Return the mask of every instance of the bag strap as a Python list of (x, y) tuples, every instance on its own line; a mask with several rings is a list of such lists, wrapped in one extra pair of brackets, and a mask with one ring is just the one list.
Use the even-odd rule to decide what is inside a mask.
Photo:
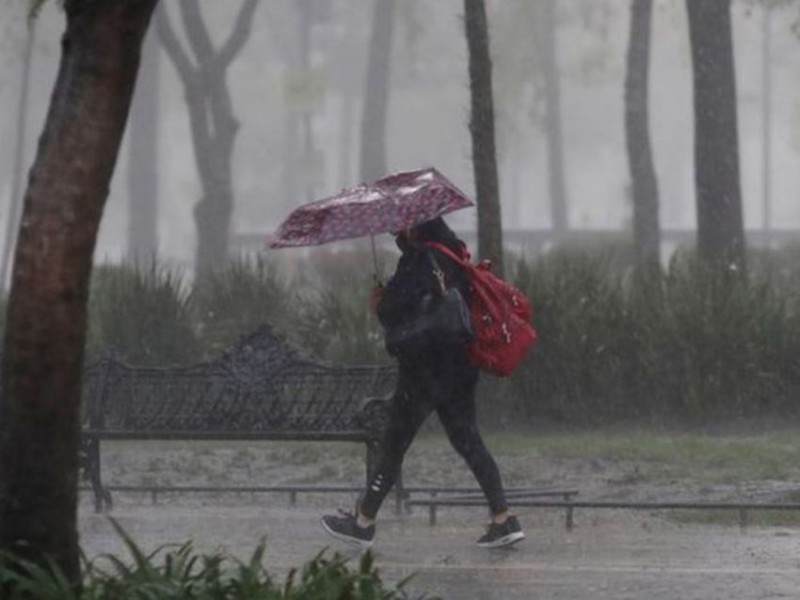
[[(427, 241), (423, 243), (430, 248), (434, 249), (441, 252), (459, 264), (478, 281), (486, 284), (485, 274), (468, 259), (458, 255), (450, 248), (440, 243), (436, 242)], [(484, 305), (492, 311), (494, 318), (499, 320), (501, 316), (496, 309), (497, 303), (492, 301), (492, 298), (498, 299), (496, 293), (489, 293), (493, 291), (490, 285), (475, 285), (473, 281), (472, 289), (481, 299)]]
[(433, 253), (425, 243), (425, 253), (432, 267), (433, 274), (436, 278), (440, 288), (441, 295), (446, 295), (447, 289), (445, 282), (444, 273), (438, 263)]

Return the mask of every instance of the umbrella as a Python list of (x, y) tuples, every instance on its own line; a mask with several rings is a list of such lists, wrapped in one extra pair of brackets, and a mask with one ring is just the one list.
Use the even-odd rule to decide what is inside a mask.
[[(270, 248), (312, 246), (334, 241), (384, 233), (398, 232), (450, 212), (473, 205), (472, 201), (445, 177), (433, 167), (396, 173), (367, 184), (363, 184), (343, 190), (339, 194), (303, 205), (294, 210), (280, 226), (268, 242)], [(373, 238), (373, 259), (375, 260), (375, 251)]]

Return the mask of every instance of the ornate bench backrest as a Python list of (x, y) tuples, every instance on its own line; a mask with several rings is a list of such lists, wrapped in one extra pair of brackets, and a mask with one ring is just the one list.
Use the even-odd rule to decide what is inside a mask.
[(185, 368), (153, 368), (133, 367), (112, 359), (105, 359), (92, 366), (87, 373), (85, 398), (88, 404), (88, 427), (108, 431), (146, 432), (164, 434), (182, 432), (216, 432), (223, 433), (275, 431), (312, 433), (364, 431), (360, 404), (368, 397), (384, 396), (391, 392), (396, 376), (395, 368), (376, 366), (352, 367), (329, 367), (300, 359), (294, 351), (265, 328), (246, 338), (216, 361)]

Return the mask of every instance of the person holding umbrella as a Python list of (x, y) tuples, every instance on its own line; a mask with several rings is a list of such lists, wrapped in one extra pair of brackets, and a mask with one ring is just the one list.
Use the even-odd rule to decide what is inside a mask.
[[(379, 285), (372, 291), (371, 302), (386, 333), (387, 351), (397, 358), (399, 370), (397, 386), (390, 402), (388, 426), (384, 432), (378, 461), (354, 514), (324, 515), (321, 522), (326, 531), (339, 539), (366, 547), (373, 543), (377, 513), (399, 474), (404, 456), (422, 423), (436, 411), (454, 448), (465, 460), (486, 496), (491, 515), (487, 532), (476, 541), (479, 546), (491, 548), (513, 544), (525, 538), (517, 518), (509, 513), (503, 486), (497, 465), (484, 444), (477, 426), (475, 393), (480, 371), (468, 361), (465, 341), (455, 342), (438, 338), (410, 348), (394, 343), (392, 334), (416, 312), (426, 297), (444, 293), (447, 286), (456, 288), (465, 301), (469, 303), (470, 287), (462, 267), (441, 252), (426, 246), (425, 242), (441, 243), (458, 255), (466, 253), (466, 246), (443, 221), (442, 215), (475, 204), (434, 167), (391, 174), (371, 183), (343, 190), (339, 194), (300, 206), (282, 223), (268, 244), (272, 248), (312, 246), (337, 240), (392, 232), (402, 254), (393, 276), (385, 286)], [(373, 260), (377, 269), (373, 236)]]
[[(476, 416), (475, 393), (480, 371), (467, 360), (465, 344), (432, 342), (409, 349), (387, 343), (387, 350), (397, 358), (399, 370), (397, 388), (390, 401), (388, 424), (382, 439), (378, 462), (358, 505), (356, 514), (327, 515), (322, 518), (322, 525), (333, 537), (366, 547), (373, 543), (377, 513), (399, 474), (403, 459), (419, 428), (432, 412), (436, 412), (453, 447), (466, 462), (487, 498), (491, 514), (491, 522), (486, 533), (477, 542), (478, 546), (493, 548), (512, 544), (524, 539), (524, 534), (516, 517), (509, 513), (499, 470), (479, 433)], [(468, 280), (460, 266), (440, 252), (428, 248), (423, 242), (439, 242), (461, 255), (466, 248), (440, 216), (396, 234), (396, 242), (402, 254), (393, 276), (385, 287), (379, 286), (373, 291), (372, 302), (382, 326), (388, 332), (403, 322), (427, 294), (435, 293), (437, 282), (433, 276), (428, 254), (432, 252), (448, 284), (456, 287), (468, 302), (470, 292)]]

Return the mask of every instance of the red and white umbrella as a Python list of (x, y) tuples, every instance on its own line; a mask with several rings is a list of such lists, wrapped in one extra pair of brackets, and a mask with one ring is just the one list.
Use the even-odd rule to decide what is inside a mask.
[(395, 173), (368, 184), (363, 184), (343, 190), (339, 194), (303, 205), (294, 210), (266, 243), (271, 248), (310, 246), (322, 244), (336, 240), (354, 238), (377, 234), (398, 232), (445, 214), (474, 204), (465, 194), (434, 168)]

